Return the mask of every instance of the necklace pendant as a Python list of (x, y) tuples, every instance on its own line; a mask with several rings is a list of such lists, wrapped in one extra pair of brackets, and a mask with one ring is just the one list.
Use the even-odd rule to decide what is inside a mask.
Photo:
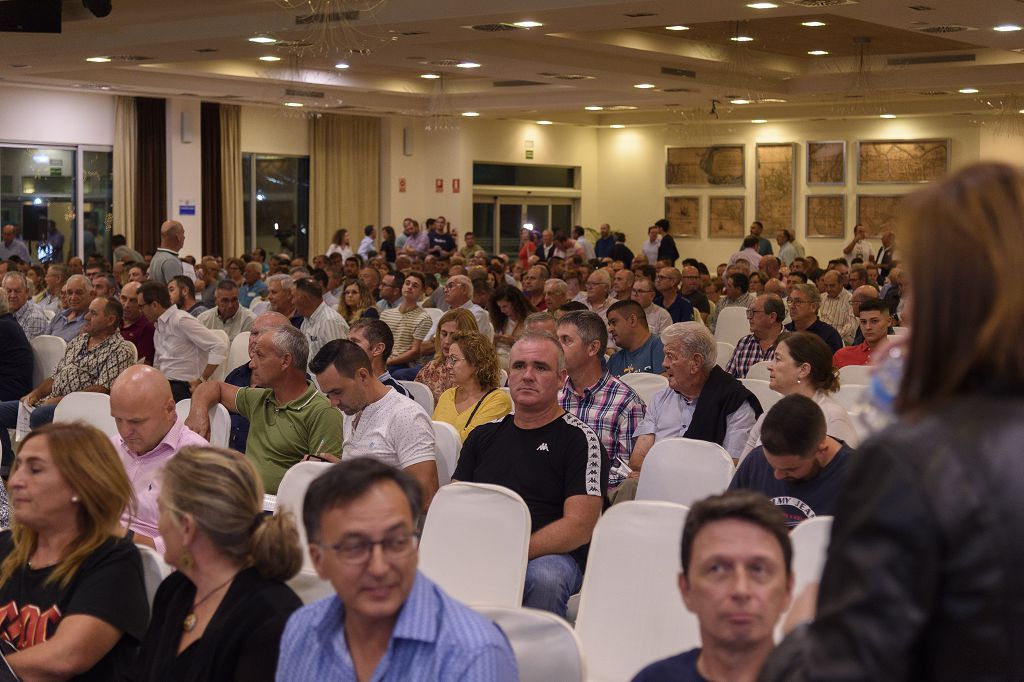
[(197, 617), (194, 612), (188, 614), (185, 618), (182, 624), (183, 630), (185, 632), (190, 632), (196, 627), (197, 621)]

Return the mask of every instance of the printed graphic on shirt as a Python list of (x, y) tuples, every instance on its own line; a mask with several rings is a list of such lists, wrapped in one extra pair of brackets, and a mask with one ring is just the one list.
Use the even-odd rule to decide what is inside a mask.
[(542, 443), (537, 447), (536, 451), (543, 451), (547, 452), (549, 451), (549, 447), (547, 443)]
[(594, 431), (585, 423), (571, 413), (567, 412), (562, 417), (565, 422), (580, 429), (587, 438), (586, 490), (588, 495), (602, 496), (601, 485), (601, 460), (602, 456), (600, 440)]
[(61, 620), (62, 614), (56, 605), (50, 607), (44, 612), (40, 612), (38, 606), (31, 604), (25, 605), (19, 609), (17, 603), (13, 600), (0, 607), (0, 637), (20, 650), (28, 648), (40, 643), (47, 641), (47, 630), (50, 625), (57, 623)]

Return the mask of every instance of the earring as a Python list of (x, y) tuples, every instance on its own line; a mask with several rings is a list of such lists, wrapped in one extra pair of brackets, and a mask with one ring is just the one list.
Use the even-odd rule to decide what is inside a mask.
[(195, 563), (194, 558), (190, 551), (184, 549), (179, 560), (180, 566), (182, 570), (188, 571), (195, 567)]
[(77, 495), (73, 495), (71, 498), (71, 502), (75, 504), (79, 503), (80, 499)]

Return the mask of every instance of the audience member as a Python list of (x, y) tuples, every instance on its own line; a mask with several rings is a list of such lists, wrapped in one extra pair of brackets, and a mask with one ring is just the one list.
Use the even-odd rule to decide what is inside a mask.
[(138, 363), (152, 364), (155, 352), (154, 340), (155, 328), (153, 324), (143, 313), (139, 302), (138, 291), (141, 285), (134, 282), (129, 282), (121, 289), (120, 300), (123, 310), (123, 318), (120, 332), (124, 340), (132, 344), (136, 347)]
[(42, 308), (30, 299), (28, 282), (25, 276), (18, 272), (8, 272), (3, 276), (2, 281), (7, 307), (7, 312), (13, 315), (16, 321), (21, 327), (26, 337), (30, 340), (42, 334), (46, 333), (49, 323)]
[(185, 233), (183, 225), (179, 221), (169, 220), (163, 223), (160, 228), (160, 245), (154, 254), (146, 272), (148, 279), (166, 285), (176, 276), (185, 274), (179, 257), (179, 253), (185, 243)]
[(239, 289), (235, 283), (230, 280), (222, 280), (218, 285), (216, 293), (216, 307), (206, 311), (197, 317), (198, 321), (207, 329), (224, 331), (227, 335), (230, 343), (241, 332), (250, 331), (255, 315), (247, 308), (241, 305)]
[(857, 320), (851, 309), (851, 292), (843, 287), (840, 274), (833, 270), (825, 273), (821, 279), (825, 288), (825, 296), (821, 298), (819, 313), (821, 321), (831, 326), (838, 332), (844, 343), (851, 343), (857, 326)]
[[(761, 259), (761, 255), (758, 250), (758, 246), (762, 238), (753, 235), (745, 237), (742, 243), (741, 249), (733, 253), (729, 258), (727, 263), (730, 267), (741, 261), (745, 261), (749, 266), (749, 271), (754, 271), (758, 269)], [(769, 253), (771, 253), (770, 248), (770, 242), (766, 239), (764, 240), (769, 246)]]
[(647, 262), (653, 264), (657, 261), (661, 238), (661, 233), (658, 227), (651, 225), (647, 231), (647, 240), (643, 242), (641, 249), (642, 253), (645, 257)]
[(445, 300), (450, 309), (463, 308), (471, 312), (476, 320), (479, 332), (489, 339), (494, 339), (494, 330), (490, 322), (488, 313), (484, 309), (472, 302), (474, 286), (469, 278), (463, 275), (458, 275), (449, 278), (444, 288)]
[(779, 250), (778, 257), (785, 266), (790, 267), (795, 259), (804, 257), (804, 247), (795, 241), (794, 233), (788, 229), (780, 229), (776, 231), (776, 242), (779, 246)]
[(452, 339), (448, 356), (448, 361), (451, 368), (454, 386), (441, 394), (433, 413), (433, 420), (449, 423), (458, 431), (462, 442), (479, 425), (501, 419), (512, 410), (512, 402), (508, 394), (499, 388), (500, 366), (493, 344), (479, 333), (471, 332), (457, 332)]
[(608, 480), (608, 458), (593, 429), (560, 407), (557, 396), (566, 379), (565, 357), (557, 339), (544, 334), (526, 333), (512, 347), (509, 381), (515, 411), (500, 421), (476, 427), (463, 445), (453, 480), (504, 485), (521, 495), (530, 509), (532, 524), (523, 605), (548, 610), (565, 618), (569, 597), (580, 590), (590, 540), (602, 508)]
[(459, 308), (445, 312), (439, 320), (433, 341), (434, 347), (434, 352), (432, 360), (424, 365), (416, 375), (414, 380), (429, 387), (436, 403), (442, 393), (453, 386), (452, 368), (448, 361), (451, 341), (457, 332), (478, 332), (475, 316), (467, 310)]
[(545, 281), (543, 307), (538, 306), (538, 310), (544, 310), (553, 313), (562, 305), (569, 301), (568, 288), (566, 282), (561, 279), (553, 278)]
[(357, 321), (351, 326), (348, 338), (365, 351), (370, 360), (373, 373), (383, 385), (389, 386), (397, 392), (406, 397), (412, 397), (408, 389), (393, 377), (387, 369), (387, 361), (391, 354), (394, 343), (394, 337), (391, 330), (386, 323), (377, 319), (362, 319)]
[(381, 319), (390, 328), (394, 338), (394, 347), (388, 360), (389, 368), (394, 371), (397, 378), (405, 380), (413, 380), (420, 367), (419, 360), (422, 353), (422, 344), (432, 326), (432, 319), (419, 304), (423, 294), (425, 276), (420, 272), (409, 272), (404, 276), (402, 286), (402, 300), (399, 306), (381, 312)]
[(195, 281), (184, 275), (179, 275), (172, 278), (168, 285), (168, 290), (171, 301), (178, 308), (187, 312), (191, 315), (198, 318), (200, 314), (206, 311), (208, 308), (196, 299), (196, 294)]
[(83, 275), (72, 275), (65, 284), (67, 299), (67, 304), (62, 310), (58, 311), (48, 326), (46, 334), (60, 337), (69, 343), (83, 330), (85, 323), (85, 315), (94, 296), (91, 282)]
[(9, 260), (13, 257), (17, 257), (23, 262), (28, 263), (32, 261), (28, 248), (24, 241), (17, 238), (17, 229), (15, 225), (11, 224), (5, 224), (0, 231), (2, 238), (0, 242), (0, 261), (4, 261)]
[(749, 292), (749, 277), (741, 272), (731, 270), (724, 279), (724, 296), (717, 301), (715, 311), (709, 318), (708, 326), (712, 333), (716, 330), (718, 317), (723, 309), (733, 307), (749, 308), (755, 299), (755, 295)]
[(39, 305), (45, 311), (51, 311), (55, 314), (61, 311), (60, 298), (60, 292), (67, 278), (67, 271), (64, 265), (57, 264), (50, 264), (44, 277), (45, 289), (41, 291), (34, 297), (33, 301)]
[(491, 298), (489, 309), (490, 319), (495, 330), (494, 341), (500, 367), (507, 370), (509, 361), (509, 354), (511, 347), (525, 330), (525, 322), (528, 316), (538, 310), (524, 294), (514, 287), (510, 286), (502, 286), (496, 290)]
[(673, 267), (663, 267), (658, 270), (654, 285), (657, 292), (653, 302), (666, 310), (669, 314), (673, 323), (686, 322), (694, 319), (694, 306), (685, 298), (679, 294), (679, 289), (681, 278), (679, 271)]
[(523, 274), (522, 281), (522, 287), (523, 293), (534, 307), (539, 311), (548, 309), (546, 298), (548, 288), (547, 285), (550, 280), (550, 276), (547, 268), (543, 265), (538, 264), (531, 267)]
[[(343, 287), (337, 310), (342, 317), (351, 327), (355, 322), (364, 317), (370, 317), (379, 318), (379, 313), (376, 308), (372, 293), (360, 279), (349, 280)], [(371, 314), (366, 314), (372, 310)]]
[(295, 290), (295, 281), (287, 274), (275, 274), (267, 278), (268, 296), (271, 311), (281, 314), (287, 318), (295, 328), (300, 328), (302, 323), (302, 315), (296, 310), (293, 298)]
[(616, 300), (610, 296), (611, 277), (605, 270), (598, 270), (589, 275), (586, 281), (586, 293), (583, 301), (589, 310), (596, 313), (607, 323), (607, 316), (609, 308)]
[(635, 280), (635, 276), (632, 270), (623, 269), (616, 272), (612, 278), (612, 287), (611, 296), (617, 300), (630, 300), (632, 287)]
[(795, 284), (790, 287), (790, 292), (788, 300), (791, 322), (783, 327), (787, 331), (808, 331), (820, 337), (831, 349), (833, 353), (843, 348), (843, 342), (838, 332), (832, 327), (818, 318), (818, 311), (821, 299), (821, 294), (813, 284)]
[(267, 293), (267, 284), (262, 280), (263, 274), (263, 268), (261, 263), (252, 261), (247, 263), (243, 271), (243, 278), (244, 282), (239, 288), (239, 297), (240, 305), (247, 310), (255, 299), (261, 297), (265, 298)]
[[(0, 348), (4, 349), (0, 357), (0, 402), (16, 401), (32, 390), (33, 364), (34, 352), (25, 332), (12, 314), (8, 312), (6, 297), (0, 296)], [(0, 435), (0, 443), (4, 436)], [(8, 447), (4, 443), (4, 451)]]
[(866, 228), (863, 224), (857, 224), (854, 228), (854, 235), (850, 242), (843, 248), (842, 252), (846, 260), (846, 264), (852, 264), (855, 260), (859, 259), (864, 263), (871, 262), (874, 258), (871, 246), (867, 241)]
[(658, 336), (663, 329), (672, 324), (671, 316), (665, 309), (653, 302), (656, 294), (653, 281), (645, 278), (635, 278), (628, 296), (642, 308), (651, 334)]
[(776, 344), (783, 329), (783, 322), (786, 316), (785, 305), (780, 297), (770, 294), (757, 297), (747, 309), (747, 316), (751, 333), (740, 338), (726, 367), (726, 372), (739, 379), (745, 378), (751, 366), (757, 362), (768, 361), (774, 359)]
[[(851, 345), (858, 345), (864, 342), (864, 337), (862, 331), (859, 327), (859, 312), (862, 304), (869, 301), (882, 301), (878, 289), (870, 284), (854, 289), (851, 296), (851, 307), (854, 317), (858, 319), (858, 328), (855, 334)], [(889, 324), (885, 327), (887, 336), (895, 333), (892, 326), (892, 316), (889, 312)]]
[(527, 332), (544, 332), (556, 337), (557, 323), (556, 315), (548, 311), (531, 313), (525, 320), (525, 328)]
[(656, 221), (654, 224), (659, 230), (660, 237), (658, 250), (656, 256), (656, 261), (661, 261), (670, 266), (675, 266), (675, 262), (679, 259), (679, 253), (673, 237), (669, 233), (670, 223), (667, 219), (663, 218)]
[(304, 317), (300, 327), (309, 342), (308, 358), (312, 359), (321, 348), (332, 340), (347, 338), (349, 329), (348, 324), (335, 309), (324, 302), (323, 287), (314, 278), (303, 278), (295, 281), (295, 288), (293, 299), (296, 311)]
[(833, 357), (833, 364), (837, 369), (852, 365), (870, 365), (874, 351), (887, 341), (888, 334), (891, 329), (891, 317), (885, 303), (877, 299), (863, 302), (859, 304), (858, 321), (860, 330), (863, 340), (860, 344), (843, 348), (836, 352)]
[[(703, 291), (700, 271), (696, 266), (684, 264), (681, 270), (681, 276), (679, 290), (679, 294), (685, 299), (700, 313), (702, 321), (706, 323), (711, 314), (711, 307), (708, 297)], [(651, 333), (660, 333), (653, 331), (653, 324)]]
[(660, 338), (650, 332), (644, 311), (640, 304), (631, 300), (625, 300), (614, 303), (608, 310), (607, 325), (611, 337), (620, 350), (608, 359), (608, 369), (616, 378), (628, 373), (638, 372), (660, 374), (664, 363), (664, 350)]

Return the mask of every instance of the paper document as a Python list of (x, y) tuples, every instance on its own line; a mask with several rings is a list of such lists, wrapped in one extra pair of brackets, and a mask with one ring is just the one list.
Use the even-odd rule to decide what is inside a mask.
[(35, 408), (27, 405), (25, 402), (19, 401), (18, 408), (18, 414), (16, 428), (15, 440), (19, 442), (25, 438), (31, 430), (30, 421), (30, 417)]

